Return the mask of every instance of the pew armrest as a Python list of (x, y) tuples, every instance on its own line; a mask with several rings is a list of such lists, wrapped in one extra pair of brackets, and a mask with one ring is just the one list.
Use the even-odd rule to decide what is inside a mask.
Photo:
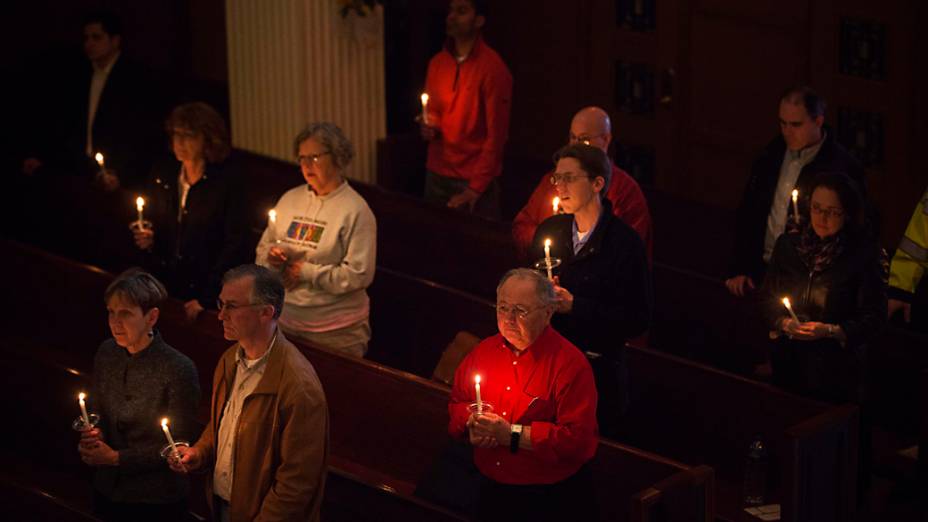
[(693, 513), (700, 513), (700, 519), (704, 522), (711, 522), (715, 520), (715, 493), (714, 472), (712, 468), (702, 465), (674, 474), (631, 497), (631, 522), (648, 522), (654, 520), (690, 520)]

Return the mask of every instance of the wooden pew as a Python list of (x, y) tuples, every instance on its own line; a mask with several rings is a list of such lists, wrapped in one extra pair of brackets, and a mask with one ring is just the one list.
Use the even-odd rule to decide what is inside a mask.
[[(410, 374), (367, 361), (351, 359), (319, 349), (304, 346), (304, 352), (315, 367), (326, 389), (331, 415), (332, 468), (363, 472), (403, 495), (410, 495), (446, 444), (448, 388)], [(711, 470), (684, 465), (628, 446), (603, 441), (593, 464), (603, 520), (642, 520), (665, 513), (685, 513), (692, 520), (711, 520), (714, 507)], [(37, 319), (42, 314), (24, 313), (4, 318), (4, 332), (11, 332), (14, 326), (30, 331), (38, 324), (56, 325), (38, 340), (11, 349), (7, 338), (0, 338), (8, 368), (22, 368), (24, 356), (46, 372), (43, 381), (63, 383), (62, 374), (81, 375), (67, 371), (71, 364), (87, 369), (99, 338), (92, 329), (78, 327), (83, 322), (96, 320), (91, 307), (54, 306), (45, 318)], [(7, 242), (8, 251), (17, 250), (5, 260), (8, 268), (19, 267), (14, 289), (18, 293), (16, 303), (34, 311), (41, 303), (48, 303), (69, 284), (88, 293), (72, 292), (60, 302), (69, 306), (99, 297), (112, 275)], [(196, 326), (183, 323), (182, 304), (174, 300), (163, 307), (159, 326), (167, 341), (191, 356), (201, 370), (201, 381), (229, 343), (223, 339), (213, 314), (208, 314)], [(71, 384), (53, 386), (54, 403), (59, 395), (74, 396)], [(49, 417), (74, 419), (66, 406), (60, 414)], [(23, 394), (19, 403), (31, 404), (31, 395)], [(62, 352), (67, 353), (61, 366), (55, 363)], [(39, 409), (50, 416), (55, 408)], [(27, 358), (30, 348), (36, 352)]]

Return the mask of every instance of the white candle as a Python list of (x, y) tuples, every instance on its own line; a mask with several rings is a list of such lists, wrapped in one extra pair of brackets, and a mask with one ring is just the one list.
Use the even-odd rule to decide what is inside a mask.
[(794, 216), (794, 221), (798, 226), (800, 219), (798, 208), (798, 200), (799, 190), (794, 189), (791, 194), (792, 201), (792, 205)]
[(143, 210), (145, 203), (145, 199), (140, 196), (136, 198), (136, 203), (138, 215), (138, 221), (140, 228), (143, 221)]
[(476, 395), (477, 413), (482, 415), (483, 406), (481, 398), (480, 385), (481, 379), (480, 375), (475, 375), (475, 387)]
[(101, 170), (104, 169), (104, 157), (102, 153), (98, 152), (95, 155), (95, 160), (98, 164)]
[(82, 391), (79, 395), (79, 403), (81, 411), (81, 415), (85, 426), (90, 426), (90, 422), (88, 413), (86, 408), (85, 399), (86, 396)]
[(426, 93), (422, 93), (420, 97), (421, 101), (422, 109), (422, 120), (423, 124), (428, 125), (428, 115), (427, 108), (429, 99), (429, 95)]
[(545, 239), (544, 248), (546, 269), (549, 280), (553, 280), (552, 269), (552, 265), (550, 253), (551, 239)]
[(168, 419), (164, 417), (161, 421), (161, 426), (164, 433), (168, 442), (172, 449), (172, 454), (177, 454), (177, 448), (172, 436), (170, 430), (168, 426)]
[(788, 297), (785, 297), (781, 300), (788, 311), (791, 317), (796, 323), (800, 323), (799, 319), (798, 318), (792, 309), (790, 301)]
[(557, 214), (559, 209), (560, 198), (556, 196), (555, 196), (552, 201), (552, 206), (554, 214)]

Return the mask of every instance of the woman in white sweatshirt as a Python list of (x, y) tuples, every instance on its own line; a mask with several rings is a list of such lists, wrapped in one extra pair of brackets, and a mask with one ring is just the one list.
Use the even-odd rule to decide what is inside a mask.
[(366, 202), (345, 180), (344, 171), (354, 156), (354, 147), (337, 125), (329, 122), (312, 123), (297, 135), (294, 146), (305, 184), (291, 189), (282, 196), (275, 207), (276, 218), (270, 220), (256, 249), (256, 263), (280, 271), (287, 291), (279, 326), (291, 338), (358, 357), (364, 356), (371, 333), (369, 322), (369, 300), (366, 289), (373, 282), (376, 256), (376, 220)]

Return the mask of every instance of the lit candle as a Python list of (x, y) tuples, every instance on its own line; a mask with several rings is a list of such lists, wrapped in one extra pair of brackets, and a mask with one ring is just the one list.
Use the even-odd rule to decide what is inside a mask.
[(794, 221), (798, 226), (800, 219), (798, 208), (798, 200), (799, 190), (794, 189), (791, 194), (792, 201), (792, 205), (794, 216)]
[(139, 196), (136, 200), (136, 203), (138, 215), (138, 223), (141, 228), (143, 221), (143, 210), (145, 203), (144, 197)]
[(422, 109), (422, 120), (423, 124), (428, 125), (428, 115), (427, 108), (429, 99), (429, 95), (426, 93), (422, 93), (420, 97), (421, 101)]
[(557, 214), (559, 209), (560, 198), (556, 196), (555, 196), (552, 201), (552, 206), (554, 214)]
[(168, 426), (168, 419), (164, 417), (161, 421), (161, 427), (172, 450), (172, 454), (177, 454), (177, 448)]
[(550, 253), (551, 239), (545, 239), (544, 247), (545, 259), (545, 263), (549, 280), (553, 280), (552, 269), (552, 265)]
[(480, 375), (475, 375), (474, 381), (475, 381), (476, 400), (477, 408), (477, 413), (482, 415), (483, 405), (481, 398), (480, 385), (481, 379)]
[(269, 221), (271, 225), (276, 225), (276, 223), (277, 213), (275, 209), (272, 209), (268, 211), (268, 215)]
[(98, 152), (95, 155), (95, 160), (98, 164), (101, 170), (105, 169), (104, 168), (104, 157), (102, 153)]
[(86, 408), (85, 399), (86, 396), (82, 391), (79, 395), (79, 403), (81, 411), (81, 415), (85, 426), (90, 426), (90, 422), (88, 413)]
[(785, 297), (781, 300), (788, 311), (791, 317), (796, 323), (800, 323), (799, 319), (798, 318), (792, 308), (790, 301), (788, 297)]

